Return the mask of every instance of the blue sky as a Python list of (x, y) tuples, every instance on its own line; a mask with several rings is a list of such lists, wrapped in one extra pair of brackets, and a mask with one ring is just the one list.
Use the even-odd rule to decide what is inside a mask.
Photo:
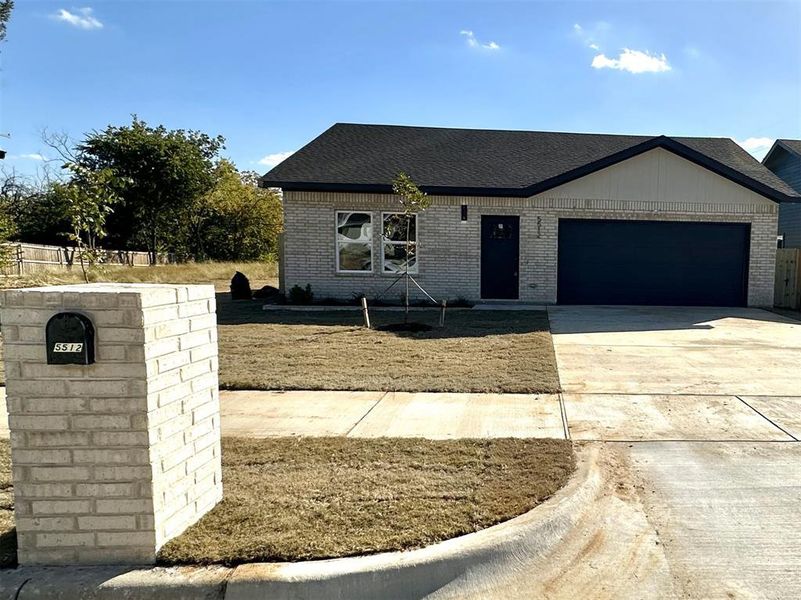
[(0, 131), (13, 136), (0, 142), (10, 155), (5, 164), (32, 173), (48, 154), (39, 137), (44, 127), (80, 138), (86, 131), (129, 122), (133, 112), (150, 123), (222, 134), (227, 140), (225, 153), (242, 169), (268, 170), (283, 154), (294, 151), (335, 122), (364, 122), (488, 128), (734, 137), (759, 156), (775, 137), (801, 138), (801, 2), (537, 2), (375, 1), (371, 2), (133, 1), (50, 2), (18, 0), (0, 56), (3, 64), (0, 105)]

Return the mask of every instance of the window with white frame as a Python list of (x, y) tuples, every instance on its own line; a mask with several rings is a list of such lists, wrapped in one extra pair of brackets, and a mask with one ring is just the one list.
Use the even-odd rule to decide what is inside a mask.
[[(382, 247), (382, 269), (384, 273), (405, 273), (408, 265), (408, 273), (418, 273), (417, 252), (417, 223), (416, 215), (406, 215), (402, 213), (382, 213), (383, 224)], [(409, 248), (407, 253), (407, 238), (409, 243)]]
[(367, 212), (351, 212), (341, 211), (336, 213), (336, 256), (338, 272), (372, 272), (372, 214)]

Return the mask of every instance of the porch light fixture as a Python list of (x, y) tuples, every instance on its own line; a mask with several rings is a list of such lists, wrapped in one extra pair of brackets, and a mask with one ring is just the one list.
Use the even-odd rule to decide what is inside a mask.
[(462, 204), (461, 207), (461, 221), (465, 222), (466, 221), (468, 220), (468, 208), (467, 204)]

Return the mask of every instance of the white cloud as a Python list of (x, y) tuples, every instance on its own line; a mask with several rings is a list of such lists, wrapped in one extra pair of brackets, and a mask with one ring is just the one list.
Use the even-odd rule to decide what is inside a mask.
[(88, 30), (95, 29), (99, 29), (103, 27), (103, 23), (93, 15), (93, 9), (89, 7), (85, 7), (75, 9), (71, 12), (65, 9), (61, 9), (51, 17), (57, 20), (78, 28)]
[(257, 160), (258, 164), (266, 166), (271, 168), (275, 166), (290, 156), (295, 152), (293, 151), (286, 151), (288, 152), (283, 152), (268, 154), (258, 161)]
[(459, 35), (465, 36), (468, 46), (475, 48), (479, 48), (492, 51), (500, 49), (500, 45), (494, 41), (490, 41), (487, 43), (483, 43), (478, 40), (472, 30), (461, 30)]
[(653, 73), (671, 71), (671, 67), (665, 55), (653, 55), (647, 52), (625, 48), (617, 58), (609, 58), (603, 53), (595, 56), (592, 61), (591, 66), (597, 69), (609, 68), (611, 69), (625, 71), (636, 74), (649, 72)]
[(600, 21), (591, 25), (589, 30), (577, 23), (573, 23), (573, 32), (580, 40), (584, 45), (596, 51), (600, 50), (598, 37), (604, 37), (610, 27), (608, 23)]
[(774, 139), (766, 137), (750, 137), (742, 141), (735, 139), (735, 142), (742, 147), (760, 161), (765, 156), (774, 143)]
[(7, 159), (14, 160), (28, 160), (41, 161), (45, 161), (46, 159), (42, 154), (36, 153), (27, 153), (29, 154), (13, 155), (9, 155)]

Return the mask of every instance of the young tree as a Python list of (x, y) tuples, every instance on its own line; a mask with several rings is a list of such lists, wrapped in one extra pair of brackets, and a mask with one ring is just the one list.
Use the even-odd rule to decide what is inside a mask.
[(84, 278), (88, 282), (86, 263), (94, 265), (97, 258), (97, 242), (106, 236), (106, 219), (113, 210), (112, 206), (120, 200), (115, 188), (121, 181), (111, 169), (92, 170), (75, 163), (69, 163), (64, 167), (72, 173), (72, 179), (67, 183), (55, 184), (56, 193), (62, 197), (65, 203), (66, 215), (72, 228), (67, 237), (76, 244), (79, 259)]
[(109, 229), (113, 231), (116, 244), (128, 247), (143, 243), (151, 255), (151, 262), (155, 263), (158, 251), (166, 249), (178, 253), (186, 252), (187, 221), (197, 199), (211, 189), (214, 183), (214, 159), (224, 146), (223, 136), (212, 137), (198, 131), (168, 130), (164, 126), (151, 127), (134, 115), (129, 126), (109, 126), (104, 131), (91, 133), (77, 147), (77, 162), (87, 170), (99, 172), (109, 168), (125, 183), (118, 188), (122, 203), (109, 222)]
[[(405, 236), (405, 247), (406, 255), (404, 265), (404, 271), (402, 275), (405, 279), (406, 288), (404, 297), (405, 311), (405, 319), (408, 323), (410, 281), (421, 287), (410, 277), (409, 266), (413, 259), (416, 259), (416, 244), (410, 237), (412, 217), (415, 217), (415, 227), (417, 226), (416, 215), (429, 207), (431, 201), (427, 194), (421, 191), (411, 178), (405, 172), (399, 172), (392, 183), (393, 191), (398, 197), (402, 211), (391, 218), (386, 224), (385, 236), (390, 234), (389, 229), (400, 227)], [(427, 295), (424, 289), (420, 288)]]

